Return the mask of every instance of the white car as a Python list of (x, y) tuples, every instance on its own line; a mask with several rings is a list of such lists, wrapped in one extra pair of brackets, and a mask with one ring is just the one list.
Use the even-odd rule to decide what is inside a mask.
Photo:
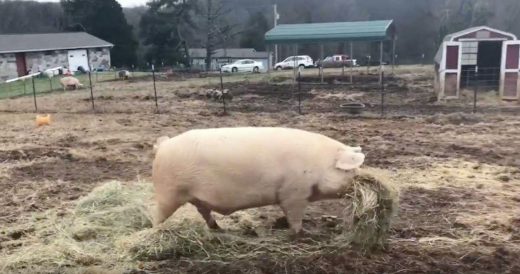
[(248, 59), (240, 59), (242, 60), (237, 60), (233, 63), (222, 66), (222, 72), (251, 72), (258, 73), (264, 69), (263, 63), (254, 60)]
[(275, 64), (274, 68), (277, 70), (290, 69), (294, 68), (294, 66), (301, 68), (307, 68), (314, 67), (314, 63), (311, 57), (306, 55), (301, 55), (303, 56), (291, 56), (287, 58), (283, 61)]

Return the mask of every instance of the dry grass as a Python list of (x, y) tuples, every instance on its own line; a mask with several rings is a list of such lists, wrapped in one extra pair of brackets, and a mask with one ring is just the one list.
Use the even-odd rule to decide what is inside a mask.
[(479, 114), (470, 114), (466, 113), (456, 112), (457, 113), (443, 114), (438, 114), (426, 117), (424, 120), (429, 123), (433, 123), (442, 125), (451, 124), (457, 125), (464, 124), (473, 124), (478, 123), (483, 121), (484, 119), (483, 115)]
[(53, 210), (36, 217), (26, 225), (9, 229), (3, 234), (16, 235), (19, 239), (6, 244), (12, 247), (1, 252), (0, 271), (49, 271), (81, 267), (100, 266), (107, 269), (134, 268), (139, 266), (138, 261), (154, 261), (175, 258), (189, 258), (193, 261), (217, 261), (225, 264), (237, 260), (253, 261), (259, 258), (294, 259), (331, 254), (350, 248), (352, 241), (366, 250), (383, 247), (387, 239), (390, 220), (395, 210), (396, 196), (386, 184), (365, 172), (357, 178), (350, 196), (354, 202), (352, 218), (338, 233), (322, 232), (296, 242), (288, 240), (286, 230), (270, 230), (264, 235), (260, 236), (248, 233), (253, 230), (252, 223), (243, 218), (228, 231), (219, 233), (209, 231), (204, 222), (190, 214), (183, 215), (182, 210), (173, 220), (157, 228), (151, 228), (149, 212), (151, 192), (151, 184), (142, 182), (132, 185), (124, 185), (118, 182), (111, 182), (95, 189), (88, 195), (77, 202), (75, 207), (67, 216), (61, 217)]
[(150, 185), (142, 183), (131, 186), (124, 186), (118, 182), (111, 182), (97, 188), (87, 196), (79, 200), (73, 211), (67, 217), (59, 217), (57, 212), (52, 210), (36, 216), (25, 225), (8, 229), (4, 233), (8, 235), (18, 234), (19, 240), (15, 240), (10, 244), (20, 247), (8, 250), (3, 250), (0, 262), (0, 268), (2, 272), (23, 270), (28, 272), (35, 271), (50, 271), (66, 267), (99, 265), (112, 266), (116, 262), (125, 261), (121, 254), (116, 248), (115, 243), (117, 238), (152, 226), (146, 209), (147, 197), (150, 192)]

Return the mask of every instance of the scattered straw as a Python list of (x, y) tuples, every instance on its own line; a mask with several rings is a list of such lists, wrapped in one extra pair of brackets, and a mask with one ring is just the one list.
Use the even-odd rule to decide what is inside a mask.
[(260, 257), (271, 261), (296, 260), (333, 254), (350, 249), (352, 238), (355, 244), (361, 243), (365, 246), (381, 245), (384, 241), (388, 229), (390, 214), (395, 208), (392, 203), (394, 198), (382, 182), (365, 174), (357, 177), (353, 190), (353, 234), (347, 229), (325, 230), (313, 234), (308, 238), (295, 242), (288, 239), (287, 230), (268, 229), (261, 235), (249, 232), (256, 230), (249, 221), (247, 231), (239, 220), (227, 227), (224, 232), (214, 232), (209, 230), (201, 219), (188, 214), (182, 218), (183, 209), (169, 221), (156, 228), (151, 228), (148, 202), (152, 194), (151, 183), (140, 183), (130, 186), (115, 182), (108, 183), (96, 189), (87, 196), (79, 200), (73, 211), (65, 217), (58, 217), (55, 212), (50, 211), (32, 220), (29, 227), (12, 228), (6, 235), (21, 235), (17, 240), (10, 241), (12, 248), (4, 248), (0, 254), (0, 273), (24, 270), (31, 272), (59, 272), (82, 269), (96, 266), (111, 270), (118, 269), (139, 268), (143, 263), (175, 258), (177, 263), (187, 260), (194, 262), (217, 262), (223, 265), (238, 261), (250, 263), (258, 261)]

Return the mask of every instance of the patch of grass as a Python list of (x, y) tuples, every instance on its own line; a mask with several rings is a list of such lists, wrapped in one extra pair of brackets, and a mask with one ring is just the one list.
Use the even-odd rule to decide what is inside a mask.
[[(32, 79), (25, 79), (25, 80), (8, 83), (0, 83), (0, 99), (10, 98), (24, 96), (33, 96), (33, 88)], [(55, 91), (63, 91), (63, 88), (60, 83), (61, 76), (56, 76), (50, 79), (43, 76), (34, 77), (34, 85), (36, 94), (47, 93)], [(98, 82), (114, 79), (114, 72), (92, 72), (92, 82), (94, 85)], [(73, 75), (85, 86), (82, 88), (86, 88), (90, 87), (88, 74)]]

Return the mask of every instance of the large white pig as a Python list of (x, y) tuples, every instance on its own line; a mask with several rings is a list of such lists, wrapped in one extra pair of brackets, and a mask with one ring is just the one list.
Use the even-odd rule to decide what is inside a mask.
[(311, 202), (324, 199), (340, 198), (346, 193), (365, 157), (360, 147), (350, 147), (323, 135), (290, 128), (245, 127), (241, 128), (227, 128), (191, 130), (172, 138), (160, 137), (154, 148), (156, 152), (153, 168), (153, 179), (157, 204), (154, 226), (160, 224), (187, 202), (196, 206), (210, 228), (217, 229), (218, 226), (211, 214), (212, 211), (227, 215), (239, 210), (270, 205), (280, 205), (291, 228), (291, 235), (299, 234), (302, 229), (302, 220), (306, 206)]

